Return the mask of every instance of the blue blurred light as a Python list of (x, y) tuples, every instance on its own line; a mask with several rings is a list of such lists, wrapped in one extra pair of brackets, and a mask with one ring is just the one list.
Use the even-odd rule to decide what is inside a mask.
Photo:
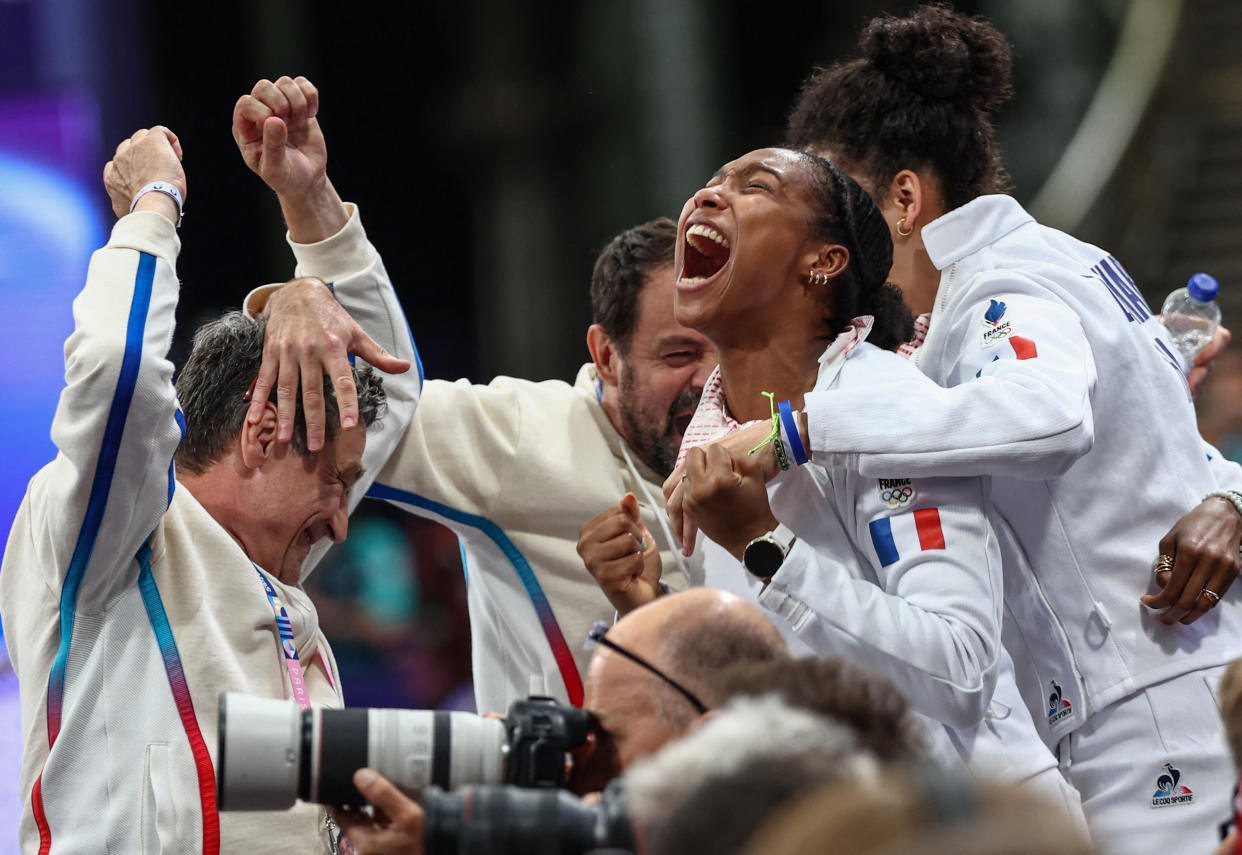
[(0, 398), (4, 403), (4, 416), (0, 423), (0, 525), (5, 541), (30, 477), (55, 455), (49, 430), (64, 378), (63, 343), (72, 330), (71, 302), (84, 281), (91, 252), (103, 242), (104, 226), (98, 213), (98, 194), (88, 192), (69, 175), (0, 150), (0, 265), (0, 304), (5, 306), (8, 319), (0, 352)]

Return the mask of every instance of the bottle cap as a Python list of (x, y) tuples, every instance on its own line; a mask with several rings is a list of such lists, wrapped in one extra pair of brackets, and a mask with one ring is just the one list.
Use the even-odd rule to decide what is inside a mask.
[(1203, 273), (1197, 273), (1190, 277), (1187, 287), (1188, 293), (1192, 298), (1201, 302), (1209, 302), (1216, 298), (1219, 286), (1217, 280), (1209, 274)]

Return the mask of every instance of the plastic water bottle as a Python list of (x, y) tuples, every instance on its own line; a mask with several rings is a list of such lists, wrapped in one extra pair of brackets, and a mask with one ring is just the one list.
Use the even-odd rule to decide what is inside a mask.
[(1192, 364), (1198, 353), (1210, 342), (1220, 323), (1221, 311), (1215, 300), (1219, 287), (1216, 279), (1205, 273), (1196, 273), (1190, 278), (1186, 287), (1175, 289), (1165, 300), (1162, 310), (1163, 323), (1170, 333), (1174, 344), (1181, 353), (1188, 367)]

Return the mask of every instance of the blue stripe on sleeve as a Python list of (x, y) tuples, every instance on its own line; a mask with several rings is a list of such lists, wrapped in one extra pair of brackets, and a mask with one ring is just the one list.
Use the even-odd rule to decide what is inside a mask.
[(900, 557), (892, 535), (890, 518), (881, 518), (869, 522), (870, 534), (881, 566), (886, 567), (898, 561)]
[(76, 606), (82, 580), (90, 560), (106, 508), (128, 414), (140, 368), (144, 335), (156, 268), (156, 256), (140, 252), (127, 326), (125, 349), (100, 448), (86, 511), (66, 576), (60, 599), (60, 643), (49, 675), (49, 706), (56, 702), (58, 711), (63, 688), (68, 655), (74, 627)]
[(548, 641), (565, 684), (570, 703), (581, 707), (582, 683), (570, 649), (556, 620), (547, 597), (527, 559), (499, 526), (491, 520), (450, 507), (409, 491), (376, 482), (369, 489), (366, 496), (423, 508), (454, 522), (476, 528), (486, 535), (508, 560), (523, 586), (534, 607), (536, 615)]

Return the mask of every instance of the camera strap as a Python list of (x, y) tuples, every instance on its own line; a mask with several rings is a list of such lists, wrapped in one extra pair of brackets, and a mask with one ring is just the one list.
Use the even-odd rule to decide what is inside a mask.
[(278, 631), (280, 645), (289, 675), (293, 696), (301, 710), (311, 709), (308, 692), (294, 639), (292, 624), (284, 604), (266, 576), (257, 565), (253, 565), (264, 587), (268, 601), (273, 610)]

